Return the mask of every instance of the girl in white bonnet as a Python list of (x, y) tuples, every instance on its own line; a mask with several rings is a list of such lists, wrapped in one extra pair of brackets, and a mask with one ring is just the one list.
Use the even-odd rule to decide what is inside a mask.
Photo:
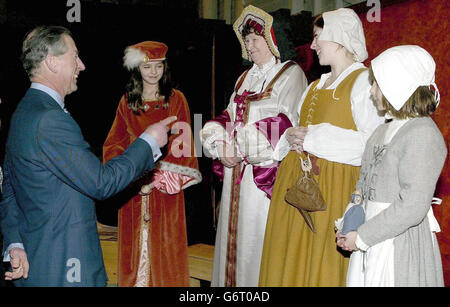
[(435, 187), (447, 155), (447, 151), (443, 137), (435, 123), (430, 117), (439, 104), (439, 93), (435, 82), (435, 62), (429, 53), (419, 46), (405, 45), (387, 49), (371, 62), (370, 78), (372, 83), (371, 94), (379, 110), (385, 110), (387, 118), (391, 120), (377, 128), (367, 143), (362, 162), (360, 177), (355, 189), (361, 191), (365, 213), (365, 222), (355, 230), (343, 235), (337, 232), (337, 244), (345, 250), (354, 251), (351, 257), (347, 278), (347, 286), (443, 286), (443, 274), (439, 248), (435, 233), (441, 231), (431, 208), (432, 203), (440, 203), (439, 199), (433, 198)]

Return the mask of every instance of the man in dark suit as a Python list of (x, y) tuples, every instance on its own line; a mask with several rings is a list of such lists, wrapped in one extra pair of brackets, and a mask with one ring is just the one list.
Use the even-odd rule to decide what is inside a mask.
[(154, 161), (161, 155), (160, 148), (167, 143), (168, 126), (176, 117), (168, 118), (147, 128), (145, 132), (134, 141), (123, 154), (103, 165), (99, 159), (92, 153), (77, 124), (64, 107), (64, 97), (77, 89), (78, 74), (86, 68), (78, 55), (78, 51), (69, 31), (62, 27), (43, 27), (35, 28), (25, 39), (23, 45), (23, 65), (30, 78), (31, 86), (19, 104), (12, 118), (6, 148), (4, 167), (3, 200), (0, 204), (0, 220), (4, 238), (4, 261), (10, 261), (12, 271), (5, 273), (5, 280), (15, 280), (16, 286), (105, 286), (107, 279), (102, 257), (102, 252), (97, 232), (94, 199), (105, 199), (120, 191), (143, 172), (154, 168)]

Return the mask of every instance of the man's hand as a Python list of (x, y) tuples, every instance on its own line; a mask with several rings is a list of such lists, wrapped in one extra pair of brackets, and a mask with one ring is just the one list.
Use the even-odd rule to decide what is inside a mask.
[(12, 248), (9, 253), (10, 255), (10, 263), (12, 270), (12, 272), (6, 272), (5, 275), (5, 280), (10, 280), (22, 278), (28, 278), (29, 265), (26, 253), (23, 249), (19, 248)]
[(147, 128), (144, 133), (147, 133), (155, 139), (159, 147), (162, 147), (166, 145), (168, 141), (168, 136), (167, 134), (169, 130), (169, 126), (172, 122), (176, 121), (177, 117), (176, 116), (172, 116), (164, 119), (159, 122), (149, 126)]

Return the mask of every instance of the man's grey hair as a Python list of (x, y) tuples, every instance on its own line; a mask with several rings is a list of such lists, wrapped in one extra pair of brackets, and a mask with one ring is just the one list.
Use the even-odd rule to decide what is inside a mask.
[(68, 50), (64, 40), (63, 35), (72, 36), (70, 31), (66, 28), (61, 26), (40, 26), (35, 28), (27, 34), (22, 46), (22, 62), (24, 68), (30, 79), (38, 73), (40, 67), (40, 63), (50, 54), (57, 56), (63, 54)]

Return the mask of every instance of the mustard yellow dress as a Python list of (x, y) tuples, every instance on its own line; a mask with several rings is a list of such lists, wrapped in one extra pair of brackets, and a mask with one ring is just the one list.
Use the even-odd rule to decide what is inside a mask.
[[(338, 251), (335, 241), (334, 221), (343, 215), (359, 176), (359, 167), (330, 161), (318, 157), (316, 163), (319, 169), (319, 174), (315, 176), (327, 206), (327, 211), (310, 213), (315, 227), (315, 233), (312, 232), (297, 209), (288, 204), (284, 199), (286, 190), (295, 184), (301, 171), (299, 154), (291, 150), (281, 163), (275, 183), (268, 216), (260, 273), (259, 286), (345, 286), (349, 258)], [(352, 114), (350, 97), (353, 85), (359, 74), (366, 69), (362, 68), (352, 72), (334, 89), (316, 89), (319, 80), (315, 81), (307, 94), (300, 113), (300, 126), (305, 126), (326, 123), (346, 129), (357, 130)]]

